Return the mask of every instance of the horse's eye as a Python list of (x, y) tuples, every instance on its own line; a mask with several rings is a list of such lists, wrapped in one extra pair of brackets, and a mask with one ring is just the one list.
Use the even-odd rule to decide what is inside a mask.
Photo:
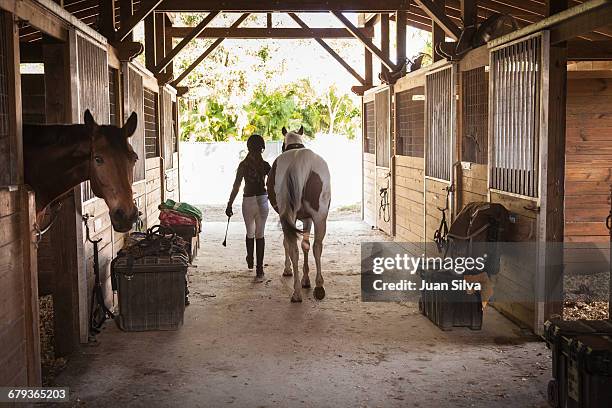
[(95, 160), (96, 164), (100, 165), (104, 163), (104, 159), (100, 156), (95, 156)]

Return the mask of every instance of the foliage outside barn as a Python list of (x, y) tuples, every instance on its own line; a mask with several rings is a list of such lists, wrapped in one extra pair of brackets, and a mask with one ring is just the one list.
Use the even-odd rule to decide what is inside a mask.
[[(187, 99), (181, 99), (181, 139), (192, 141), (214, 141), (245, 140), (251, 133), (259, 133), (269, 140), (281, 139), (280, 130), (281, 126), (298, 127), (303, 124), (307, 134), (312, 137), (322, 133), (343, 135), (351, 139), (360, 133), (361, 119), (358, 97), (350, 92), (349, 77), (347, 84), (339, 84), (327, 75), (311, 75), (310, 71), (322, 62), (334, 64), (317, 44), (309, 40), (268, 40), (264, 42), (253, 40), (226, 40), (186, 78), (185, 83), (191, 89)], [(356, 67), (362, 64), (359, 44), (352, 40), (332, 40), (333, 47)], [(176, 63), (181, 70), (185, 68), (210, 44), (209, 40), (193, 41), (179, 56)], [(260, 27), (265, 25), (265, 16), (250, 16), (240, 27)], [(203, 15), (183, 15), (183, 25), (196, 25)], [(275, 16), (274, 27), (285, 27), (291, 24), (280, 16)], [(232, 23), (234, 18), (223, 14), (217, 17), (219, 25)], [(332, 65), (341, 76), (345, 75), (341, 67)]]

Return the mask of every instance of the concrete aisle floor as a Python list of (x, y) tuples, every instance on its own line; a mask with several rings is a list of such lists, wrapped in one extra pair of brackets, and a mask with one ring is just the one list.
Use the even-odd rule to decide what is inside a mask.
[(347, 220), (329, 222), (323, 262), (327, 296), (322, 302), (314, 301), (311, 289), (300, 304), (291, 304), (292, 278), (281, 278), (283, 260), (281, 232), (274, 221), (269, 221), (266, 282), (256, 284), (244, 264), (244, 225), (232, 221), (227, 249), (220, 246), (226, 225), (222, 222), (206, 222), (197, 269), (191, 269), (191, 304), (186, 311), (184, 327), (176, 332), (123, 333), (109, 321), (95, 345), (84, 346), (70, 359), (67, 369), (56, 378), (56, 384), (70, 387), (75, 405), (95, 406), (200, 407), (546, 407), (545, 392), (550, 373), (550, 353), (543, 343), (522, 335), (519, 329), (492, 309), (486, 311), (483, 331), (476, 332), (465, 328), (444, 333), (419, 314), (417, 304), (365, 303), (360, 302), (360, 241), (387, 239), (360, 222)]

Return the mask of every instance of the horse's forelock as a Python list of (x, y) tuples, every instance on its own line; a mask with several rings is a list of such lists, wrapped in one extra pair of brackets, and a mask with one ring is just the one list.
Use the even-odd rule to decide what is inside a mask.
[(295, 132), (288, 132), (285, 136), (284, 143), (285, 141), (285, 146), (287, 146), (293, 144), (303, 144), (302, 137), (302, 136)]

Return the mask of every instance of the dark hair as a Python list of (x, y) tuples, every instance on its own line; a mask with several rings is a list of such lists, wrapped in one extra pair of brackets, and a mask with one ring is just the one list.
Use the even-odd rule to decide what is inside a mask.
[(249, 152), (258, 153), (262, 153), (265, 148), (265, 142), (262, 136), (257, 134), (253, 134), (248, 138), (247, 143), (247, 148)]

